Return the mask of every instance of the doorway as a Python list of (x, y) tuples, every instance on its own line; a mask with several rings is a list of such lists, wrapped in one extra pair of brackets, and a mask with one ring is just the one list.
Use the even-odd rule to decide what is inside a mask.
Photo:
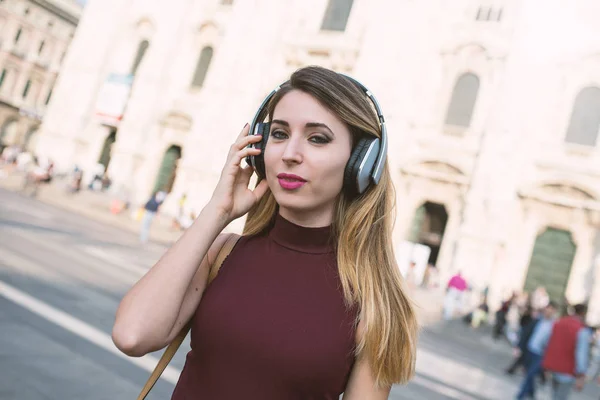
[(178, 162), (181, 159), (182, 151), (180, 146), (172, 145), (166, 151), (159, 169), (154, 187), (154, 191), (157, 191), (161, 190), (169, 193), (171, 192), (176, 178)]
[(530, 293), (540, 286), (545, 288), (550, 298), (559, 304), (563, 302), (564, 297), (569, 278), (572, 265), (575, 256), (576, 248), (571, 236), (571, 232), (552, 228), (547, 228), (544, 232), (537, 237), (533, 249), (524, 286), (524, 290)]
[(448, 219), (448, 215), (444, 205), (431, 202), (426, 202), (418, 208), (415, 212), (409, 233), (407, 238), (410, 242), (422, 244), (428, 246), (431, 250), (428, 262), (435, 265), (441, 248)]
[(98, 160), (98, 163), (103, 165), (106, 172), (111, 161), (112, 149), (113, 146), (116, 141), (116, 136), (117, 132), (116, 128), (111, 128), (110, 132), (104, 142), (100, 156)]

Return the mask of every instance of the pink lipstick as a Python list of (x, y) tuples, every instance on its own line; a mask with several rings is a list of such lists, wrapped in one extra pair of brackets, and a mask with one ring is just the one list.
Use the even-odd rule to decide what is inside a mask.
[(306, 183), (305, 179), (297, 175), (280, 173), (277, 176), (280, 185), (283, 189), (290, 190), (298, 189)]

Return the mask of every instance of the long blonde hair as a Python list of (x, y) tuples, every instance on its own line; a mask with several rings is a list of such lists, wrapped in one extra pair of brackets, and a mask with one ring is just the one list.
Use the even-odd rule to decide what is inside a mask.
[[(395, 259), (391, 237), (394, 218), (395, 192), (387, 163), (379, 183), (357, 198), (343, 191), (338, 198), (332, 229), (337, 238), (337, 252), (338, 270), (347, 306), (359, 306), (358, 322), (362, 322), (361, 339), (356, 348), (356, 357), (367, 357), (378, 387), (385, 387), (395, 383), (406, 383), (414, 375), (418, 326), (411, 301), (404, 291), (402, 278)], [(274, 108), (284, 95), (293, 90), (299, 90), (311, 95), (340, 118), (350, 128), (354, 143), (364, 135), (381, 136), (378, 120), (369, 101), (362, 90), (344, 76), (323, 68), (313, 66), (297, 70), (269, 103), (269, 113), (272, 118)], [(256, 235), (264, 232), (272, 226), (278, 211), (278, 206), (272, 193), (268, 192), (249, 212), (245, 223), (244, 235)]]

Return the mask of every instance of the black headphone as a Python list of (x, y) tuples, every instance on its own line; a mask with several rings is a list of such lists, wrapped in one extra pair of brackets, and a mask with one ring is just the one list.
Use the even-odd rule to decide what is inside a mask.
[[(370, 135), (359, 140), (354, 147), (344, 172), (344, 189), (351, 195), (359, 195), (365, 192), (371, 185), (379, 183), (387, 155), (387, 135), (385, 121), (376, 98), (364, 85), (347, 75), (341, 74), (362, 89), (373, 104), (379, 120), (381, 129), (381, 139)], [(253, 135), (262, 135), (262, 141), (249, 147), (257, 148), (262, 150), (260, 155), (247, 157), (246, 162), (253, 167), (260, 178), (265, 178), (264, 154), (270, 131), (270, 123), (263, 122), (268, 114), (268, 103), (287, 81), (273, 90), (263, 101), (252, 121), (249, 132)]]

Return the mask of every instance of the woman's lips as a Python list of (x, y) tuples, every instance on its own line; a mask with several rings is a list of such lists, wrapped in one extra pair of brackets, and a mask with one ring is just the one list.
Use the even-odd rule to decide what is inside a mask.
[(306, 181), (296, 179), (284, 178), (278, 178), (279, 183), (282, 188), (288, 190), (292, 190), (297, 189), (304, 185)]

